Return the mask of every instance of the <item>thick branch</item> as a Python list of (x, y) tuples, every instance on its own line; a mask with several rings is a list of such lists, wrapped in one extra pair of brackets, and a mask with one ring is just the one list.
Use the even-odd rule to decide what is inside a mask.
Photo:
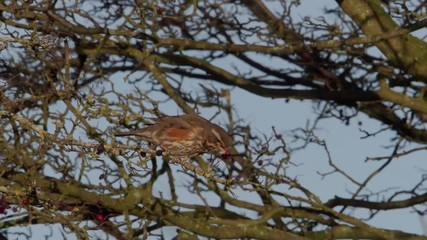
[[(409, 73), (427, 82), (427, 43), (409, 34), (398, 36), (380, 41), (376, 45), (396, 67), (402, 67)], [(337, 0), (338, 3), (344, 11), (354, 20), (367, 36), (372, 36), (389, 32), (399, 28), (399, 27), (381, 6), (379, 0)]]
[(338, 206), (348, 206), (360, 208), (365, 208), (373, 210), (384, 210), (404, 208), (427, 202), (427, 193), (421, 195), (406, 199), (407, 200), (394, 201), (378, 202), (366, 201), (362, 200), (350, 199), (341, 198), (336, 196), (335, 198), (328, 201), (325, 205), (332, 208)]
[(378, 102), (371, 103), (359, 103), (359, 110), (363, 112), (369, 116), (369, 117), (374, 118), (385, 124), (389, 125), (393, 129), (400, 133), (399, 134), (412, 141), (420, 143), (427, 143), (427, 131), (423, 130), (416, 129), (415, 127), (409, 125), (383, 104)]
[[(359, 228), (352, 227), (346, 226), (337, 226), (330, 229), (322, 231), (314, 232), (309, 232), (305, 233), (305, 236), (311, 239), (385, 239), (376, 235)], [(425, 240), (427, 237), (419, 236), (414, 234), (410, 234), (399, 231), (391, 230), (384, 230), (384, 233), (391, 237), (386, 239), (406, 240)]]

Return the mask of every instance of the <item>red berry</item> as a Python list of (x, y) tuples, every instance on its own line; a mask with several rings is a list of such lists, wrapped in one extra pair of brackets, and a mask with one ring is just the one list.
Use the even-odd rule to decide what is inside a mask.
[(18, 207), (16, 206), (15, 205), (12, 209), (12, 211), (16, 213), (17, 211), (18, 213)]
[(223, 160), (227, 159), (231, 157), (231, 152), (227, 150), (224, 154), (221, 155), (221, 157)]
[(97, 214), (96, 217), (97, 220), (101, 222), (107, 221), (106, 220), (106, 219), (103, 214)]
[(10, 207), (10, 206), (6, 200), (4, 196), (3, 195), (0, 201), (0, 207), (5, 209), (9, 209)]
[(165, 11), (165, 9), (164, 8), (156, 7), (156, 9), (155, 9), (157, 14), (162, 15)]
[(104, 152), (105, 151), (105, 147), (103, 143), (102, 143), (98, 145), (96, 152), (96, 154), (100, 154)]
[(29, 198), (25, 198), (22, 200), (22, 204), (25, 205), (29, 205), (30, 201)]

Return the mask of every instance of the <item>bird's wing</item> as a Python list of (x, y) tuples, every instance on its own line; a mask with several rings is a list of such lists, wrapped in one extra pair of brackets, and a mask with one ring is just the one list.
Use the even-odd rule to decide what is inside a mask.
[(186, 115), (181, 115), (183, 116), (179, 119), (183, 122), (183, 125), (187, 126), (190, 128), (194, 128), (195, 126), (199, 126), (201, 127), (207, 124), (210, 124), (210, 122), (204, 118), (199, 116), (200, 115), (192, 114), (184, 114)]
[(184, 115), (176, 116), (167, 116), (154, 119), (153, 119), (155, 122), (155, 124), (162, 125), (166, 127), (178, 128), (185, 129), (190, 129), (194, 126), (192, 124), (188, 122), (187, 117), (186, 117), (188, 114)]
[(142, 137), (148, 139), (152, 138), (148, 134), (149, 132), (144, 129), (138, 129), (140, 130), (135, 130), (124, 132), (116, 132), (113, 134), (117, 137), (128, 136), (137, 136)]

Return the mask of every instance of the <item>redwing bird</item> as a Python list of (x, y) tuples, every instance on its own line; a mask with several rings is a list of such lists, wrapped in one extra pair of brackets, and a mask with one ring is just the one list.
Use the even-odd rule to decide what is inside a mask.
[(174, 116), (167, 116), (153, 119), (154, 123), (151, 125), (139, 130), (135, 130), (127, 132), (123, 132), (115, 133), (115, 136), (137, 136), (141, 137), (146, 141), (158, 146), (169, 156), (176, 162), (182, 161), (182, 157), (188, 159), (189, 157), (205, 153), (221, 154), (225, 157), (230, 157), (230, 148), (232, 145), (232, 140), (231, 138), (224, 129), (195, 114), (184, 114), (186, 115)]

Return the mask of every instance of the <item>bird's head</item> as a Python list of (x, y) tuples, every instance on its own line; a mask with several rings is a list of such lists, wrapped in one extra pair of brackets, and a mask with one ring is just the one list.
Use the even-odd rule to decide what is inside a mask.
[(207, 149), (209, 153), (217, 154), (221, 154), (223, 157), (227, 158), (231, 156), (230, 150), (233, 144), (232, 138), (228, 135), (226, 131), (217, 125), (212, 124), (209, 128), (205, 129), (206, 133), (206, 139), (205, 146)]

